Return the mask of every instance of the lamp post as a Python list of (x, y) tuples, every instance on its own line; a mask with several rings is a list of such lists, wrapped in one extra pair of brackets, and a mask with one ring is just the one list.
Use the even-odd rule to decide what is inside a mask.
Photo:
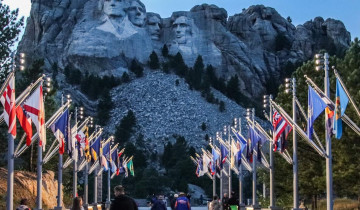
[[(8, 137), (8, 165), (7, 184), (7, 190), (6, 209), (9, 210), (13, 210), (13, 198), (14, 178), (14, 140), (13, 136), (9, 132)], [(25, 62), (25, 55), (24, 53), (20, 53), (20, 70), (24, 70)], [(14, 51), (12, 58), (12, 74), (15, 74), (15, 66), (16, 68), (15, 61), (15, 55), (16, 53)], [(14, 94), (16, 93), (11, 93)]]
[[(78, 156), (78, 147), (81, 146), (77, 143), (79, 142), (75, 142), (75, 150), (73, 156), (73, 196), (74, 198), (77, 197), (77, 180)], [(84, 111), (83, 113), (83, 107), (78, 108), (77, 106), (75, 109), (75, 123), (76, 127), (78, 123), (78, 118), (81, 119), (83, 118)]]
[[(98, 190), (98, 167), (96, 167), (96, 169), (94, 173), (94, 206), (97, 206)], [(97, 132), (100, 127), (99, 125), (95, 125), (95, 132)], [(101, 161), (99, 160), (98, 160), (99, 162)]]
[[(107, 185), (108, 183), (107, 189), (108, 187), (107, 195), (107, 199), (105, 208), (108, 209), (110, 209), (111, 199), (110, 201), (111, 195), (111, 184), (110, 186), (111, 182), (110, 184), (111, 176), (111, 168), (110, 170), (111, 165), (108, 170)], [(114, 146), (114, 136), (111, 136), (111, 145)], [(110, 150), (109, 154), (111, 158), (111, 148), (110, 146)]]
[[(239, 175), (239, 206), (239, 210), (244, 210), (245, 208), (245, 206), (243, 202), (243, 170), (242, 165), (241, 163), (238, 167)], [(238, 128), (238, 132), (242, 133), (241, 132), (241, 118), (237, 119), (238, 118), (234, 118), (234, 125), (235, 129)], [(241, 156), (240, 159), (241, 161)]]
[[(332, 210), (333, 208), (333, 199), (332, 182), (332, 157), (331, 138), (327, 132), (326, 126), (327, 120), (327, 115), (325, 115), (325, 129), (326, 151), (326, 156), (327, 154), (326, 163), (326, 177), (327, 199), (327, 210)], [(325, 95), (329, 98), (330, 98), (330, 94), (329, 75), (329, 54), (327, 53), (322, 54), (316, 54), (315, 57), (316, 70), (318, 71), (323, 69), (325, 72), (324, 83)]]
[[(88, 202), (88, 176), (89, 168), (89, 164), (90, 163), (86, 162), (85, 169), (84, 188), (84, 207), (87, 209), (89, 205)], [(91, 116), (90, 120), (90, 124), (89, 127), (93, 128), (93, 119)]]

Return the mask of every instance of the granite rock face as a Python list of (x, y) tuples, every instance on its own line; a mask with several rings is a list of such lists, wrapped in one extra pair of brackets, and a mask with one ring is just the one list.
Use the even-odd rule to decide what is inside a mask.
[[(253, 99), (258, 99), (265, 93), (269, 82), (279, 81), (286, 65), (304, 61), (310, 58), (321, 49), (325, 49), (332, 54), (342, 54), (350, 45), (350, 34), (339, 20), (317, 18), (295, 27), (290, 21), (280, 16), (275, 9), (260, 5), (252, 6), (238, 14), (228, 17), (227, 11), (214, 5), (203, 4), (195, 6), (189, 11), (174, 11), (170, 17), (164, 18), (155, 13), (146, 11), (146, 6), (138, 0), (111, 1), (97, 0), (33, 0), (30, 16), (27, 20), (25, 33), (17, 50), (32, 55), (29, 59), (44, 58), (48, 70), (56, 62), (60, 68), (70, 65), (88, 73), (101, 76), (108, 75), (120, 76), (127, 71), (133, 58), (146, 65), (152, 51), (156, 52), (162, 62), (164, 59), (161, 53), (162, 46), (166, 45), (171, 55), (181, 53), (187, 66), (192, 67), (198, 55), (202, 56), (205, 65), (210, 64), (215, 67), (217, 76), (227, 79), (238, 74), (240, 90), (243, 94)], [(206, 134), (212, 135), (235, 117), (244, 117), (244, 109), (213, 89), (215, 97), (225, 102), (226, 111), (220, 113), (217, 105), (207, 103), (200, 93), (190, 90), (182, 79), (173, 74), (164, 74), (157, 71), (150, 71), (145, 68), (145, 76), (115, 88), (111, 93), (115, 106), (106, 129), (108, 133), (114, 133), (115, 126), (129, 109), (133, 110), (138, 120), (138, 132), (144, 134), (146, 139), (158, 140), (153, 143), (156, 150), (161, 149), (163, 144), (175, 134), (183, 135), (198, 148), (206, 141), (198, 142), (198, 138), (203, 140)], [(96, 109), (97, 101), (90, 101), (80, 92), (79, 87), (68, 85), (62, 73), (57, 78), (60, 89), (72, 93), (74, 99), (84, 103), (86, 109), (93, 113)], [(203, 122), (208, 126), (207, 130), (203, 131), (199, 128)], [(180, 82), (178, 86), (174, 85), (177, 79)]]
[(36, 0), (32, 3), (31, 14), (27, 21), (26, 31), (18, 49), (44, 58), (48, 66), (56, 62), (62, 67), (70, 64), (84, 71), (95, 74), (116, 74), (117, 69), (128, 67), (131, 60), (135, 58), (142, 63), (146, 63), (152, 50), (157, 52), (159, 56), (164, 43), (168, 46), (170, 54), (181, 53), (187, 65), (192, 67), (198, 55), (202, 56), (205, 64), (210, 64), (216, 67), (217, 74), (227, 79), (236, 74), (240, 79), (240, 86), (242, 93), (250, 97), (258, 97), (266, 92), (266, 85), (269, 79), (279, 79), (283, 66), (289, 62), (293, 63), (300, 62), (310, 58), (321, 49), (325, 49), (332, 53), (341, 53), (349, 47), (350, 41), (350, 35), (341, 21), (330, 19), (324, 20), (319, 17), (296, 27), (277, 13), (275, 9), (260, 5), (252, 6), (238, 14), (228, 17), (226, 10), (213, 5), (204, 4), (195, 6), (189, 11), (174, 12), (169, 18), (162, 18), (155, 13), (146, 13), (146, 6), (137, 0), (120, 1), (114, 4), (108, 3), (112, 1), (84, 0), (54, 0), (50, 1)]

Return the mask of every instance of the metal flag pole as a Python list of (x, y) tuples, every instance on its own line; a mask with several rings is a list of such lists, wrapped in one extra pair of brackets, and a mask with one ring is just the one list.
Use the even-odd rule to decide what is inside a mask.
[(298, 170), (297, 151), (297, 144), (296, 125), (295, 127), (296, 121), (296, 113), (297, 109), (296, 102), (296, 80), (294, 77), (292, 80), (292, 92), (293, 100), (292, 98), (293, 114), (293, 197), (293, 209), (296, 210), (299, 208), (299, 204), (298, 187)]
[[(275, 207), (274, 187), (274, 174), (275, 170), (274, 165), (274, 160), (273, 143), (271, 142), (269, 142), (269, 147), (270, 165), (270, 204), (269, 208), (272, 209), (276, 208)], [(271, 104), (271, 102), (270, 101), (269, 112), (269, 119), (271, 124), (272, 124), (273, 118), (273, 112)], [(272, 99), (272, 95), (269, 96), (269, 101), (273, 100)], [(274, 136), (274, 133), (273, 134)]]
[[(212, 175), (213, 187), (213, 198), (216, 194), (216, 166), (215, 168), (215, 172), (213, 176)], [(213, 141), (211, 136), (209, 139), (210, 145), (213, 144)]]
[[(254, 151), (253, 152), (253, 166), (252, 164), (253, 170), (253, 178), (252, 183), (253, 189), (252, 193), (253, 201), (253, 207), (254, 209), (258, 208), (256, 192), (257, 179), (256, 166), (257, 156), (256, 156)], [(254, 124), (255, 118), (255, 110), (256, 109), (252, 108), (251, 119), (253, 122)], [(254, 149), (257, 147), (255, 145)]]
[[(78, 156), (77, 151), (77, 142), (75, 142), (75, 151), (71, 151), (73, 152), (72, 156), (73, 154), (73, 198), (77, 197), (77, 168), (78, 160), (77, 162)], [(79, 108), (75, 107), (75, 126), (77, 126), (78, 120), (78, 109)], [(74, 141), (74, 139), (72, 139), (72, 129), (71, 132), (71, 136), (68, 138), (71, 138), (71, 141)], [(69, 129), (71, 129), (70, 127)], [(76, 131), (77, 133), (77, 130)]]
[[(238, 168), (239, 172), (239, 210), (245, 210), (245, 204), (243, 202), (243, 164), (240, 164)], [(242, 131), (242, 122), (240, 117), (238, 120), (239, 125), (238, 123), (239, 133), (243, 132)]]
[[(231, 133), (230, 128), (230, 124), (227, 128), (225, 125), (224, 129), (225, 133), (227, 131), (228, 136), (229, 152), (229, 160), (231, 160), (232, 154), (233, 156), (231, 149), (231, 144), (230, 131)], [(232, 190), (232, 184), (231, 182), (232, 178), (231, 173), (232, 175), (231, 167), (231, 163), (227, 164), (229, 165), (229, 171), (228, 169), (229, 175), (228, 179), (229, 183), (229, 191), (228, 196), (230, 197)]]
[[(325, 131), (326, 153), (326, 177), (327, 199), (327, 210), (333, 210), (333, 198), (332, 183), (333, 185), (332, 178), (332, 153), (331, 142), (331, 138), (327, 132), (327, 117), (325, 114)], [(325, 94), (329, 99), (330, 97), (330, 92), (329, 71), (329, 55), (328, 53), (324, 53), (324, 55), (318, 54), (315, 55), (316, 60), (316, 64), (323, 64), (325, 73), (324, 80), (324, 90)], [(318, 70), (322, 68), (321, 66), (317, 66), (315, 70)]]
[[(85, 176), (84, 181), (84, 207), (87, 209), (89, 205), (88, 198), (88, 183), (89, 167), (89, 163), (86, 158), (86, 154), (85, 156), (86, 162), (85, 169), (85, 173), (84, 171)], [(89, 127), (93, 127), (93, 119), (91, 116), (90, 120), (90, 124)], [(88, 129), (86, 134), (87, 136), (88, 134)], [(88, 141), (90, 141), (89, 138)], [(90, 145), (89, 146), (90, 148)]]

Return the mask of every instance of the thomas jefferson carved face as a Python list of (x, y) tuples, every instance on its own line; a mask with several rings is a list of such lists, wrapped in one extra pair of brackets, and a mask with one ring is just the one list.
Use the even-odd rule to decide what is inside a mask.
[(174, 22), (172, 26), (173, 26), (173, 30), (175, 33), (175, 37), (176, 41), (180, 44), (186, 44), (187, 40), (191, 37), (191, 29), (190, 22), (188, 18), (184, 16), (179, 16)]
[(148, 16), (147, 25), (147, 29), (150, 35), (152, 40), (158, 40), (160, 39), (160, 35), (161, 21), (159, 17), (154, 15), (149, 17)]
[(141, 27), (143, 27), (145, 22), (146, 14), (146, 10), (143, 4), (142, 6), (138, 1), (134, 0), (131, 3), (131, 4), (127, 11), (128, 13), (129, 20), (136, 26)]
[(127, 4), (125, 1), (126, 0), (104, 0), (103, 12), (110, 17), (116, 18), (120, 17), (121, 18), (125, 16), (126, 15), (125, 11)]

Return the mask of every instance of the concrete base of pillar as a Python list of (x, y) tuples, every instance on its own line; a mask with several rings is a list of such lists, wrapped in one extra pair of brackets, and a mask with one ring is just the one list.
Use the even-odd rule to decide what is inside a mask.
[(110, 209), (111, 202), (110, 201), (106, 201), (105, 205), (105, 209), (108, 210)]
[(64, 207), (54, 207), (54, 210), (66, 210), (66, 208)]
[(257, 205), (252, 205), (254, 206), (250, 206), (246, 207), (246, 210), (261, 210), (261, 206)]
[(276, 206), (270, 206), (267, 208), (261, 208), (264, 210), (282, 210), (283, 208)]
[(246, 210), (246, 208), (245, 204), (240, 204), (239, 206), (239, 210)]

